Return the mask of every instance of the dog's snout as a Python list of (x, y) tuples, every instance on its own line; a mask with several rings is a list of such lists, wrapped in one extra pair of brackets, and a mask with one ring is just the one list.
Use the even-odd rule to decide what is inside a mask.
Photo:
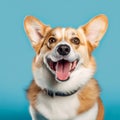
[(60, 55), (68, 55), (70, 52), (70, 47), (68, 45), (62, 44), (64, 45), (59, 45), (57, 51)]

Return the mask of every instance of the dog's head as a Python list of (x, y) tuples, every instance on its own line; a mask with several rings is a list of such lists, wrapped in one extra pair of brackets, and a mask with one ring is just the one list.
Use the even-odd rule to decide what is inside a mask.
[(99, 42), (103, 36), (106, 31), (108, 24), (107, 17), (104, 15), (99, 15), (94, 18), (87, 23), (86, 25), (82, 26), (77, 29), (69, 28), (64, 28), (60, 27), (52, 28), (51, 27), (44, 24), (37, 19), (31, 16), (26, 17), (24, 26), (27, 34), (30, 39), (32, 45), (35, 50), (36, 54), (35, 58), (34, 58), (32, 66), (34, 78), (38, 86), (39, 86), (44, 89), (45, 88), (56, 91), (64, 91), (69, 92), (79, 87), (83, 87), (91, 77), (93, 77), (94, 71), (95, 73), (96, 66), (95, 62), (92, 56), (92, 51), (98, 46)]

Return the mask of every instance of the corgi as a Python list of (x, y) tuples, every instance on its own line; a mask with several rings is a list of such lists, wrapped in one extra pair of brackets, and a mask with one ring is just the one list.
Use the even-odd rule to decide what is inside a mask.
[(108, 26), (108, 20), (106, 16), (101, 14), (91, 19), (88, 23), (76, 29), (69, 27), (65, 28), (59, 27), (53, 28), (48, 25), (46, 25), (33, 16), (27, 16), (24, 21), (24, 27), (27, 34), (30, 40), (31, 44), (35, 51), (36, 55), (33, 60), (32, 64), (33, 80), (29, 87), (27, 91), (27, 96), (30, 103), (30, 107), (29, 108), (32, 120), (71, 120), (104, 120), (104, 107), (100, 98), (100, 88), (97, 82), (93, 77), (96, 70), (96, 65), (95, 60), (92, 55), (92, 53), (99, 43), (106, 31)]

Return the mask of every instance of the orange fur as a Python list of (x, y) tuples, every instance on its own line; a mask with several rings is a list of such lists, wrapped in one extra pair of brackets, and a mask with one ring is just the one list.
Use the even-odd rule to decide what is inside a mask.
[(95, 101), (96, 103), (99, 96), (100, 91), (97, 81), (93, 79), (91, 79), (87, 84), (78, 95), (81, 105), (79, 109), (78, 110), (78, 114), (82, 113), (86, 111), (92, 107), (95, 103)]
[(30, 86), (29, 85), (29, 89), (27, 91), (27, 96), (29, 100), (31, 105), (35, 108), (35, 105), (38, 93), (40, 93), (42, 91), (40, 87), (37, 86), (34, 80), (33, 80)]
[(104, 120), (104, 107), (100, 98), (98, 100), (98, 104), (99, 112), (98, 110), (97, 120)]

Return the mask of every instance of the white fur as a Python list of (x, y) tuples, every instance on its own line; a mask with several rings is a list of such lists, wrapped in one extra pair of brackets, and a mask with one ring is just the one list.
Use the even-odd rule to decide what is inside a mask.
[[(46, 117), (50, 120), (96, 120), (98, 112), (98, 103), (95, 103), (94, 106), (87, 111), (77, 116), (77, 110), (79, 106), (80, 108), (80, 104), (78, 99), (76, 95), (75, 95), (68, 97), (63, 97), (62, 99), (58, 97), (52, 98), (48, 96), (42, 95), (44, 94), (39, 94), (37, 99), (36, 108), (39, 113), (39, 115), (45, 116)], [(32, 119), (33, 120), (40, 120), (37, 118), (37, 114), (38, 114), (32, 107), (31, 105), (30, 107), (30, 112)]]
[(32, 106), (30, 106), (29, 109), (30, 114), (32, 118), (32, 120), (36, 120), (36, 114), (35, 116), (36, 113)]
[(63, 37), (62, 36), (62, 41), (64, 41), (65, 35), (65, 28), (63, 28), (62, 31), (62, 35)]
[(77, 65), (79, 66), (71, 73), (70, 78), (68, 81), (59, 83), (55, 80), (55, 76), (56, 75), (52, 74), (51, 73), (45, 65), (42, 66), (42, 67), (34, 71), (33, 72), (35, 80), (38, 86), (40, 86), (42, 89), (47, 88), (47, 89), (55, 91), (68, 92), (72, 90), (74, 90), (79, 87), (83, 87), (93, 75), (94, 74), (94, 70), (90, 69), (91, 68), (86, 68), (82, 66)]
[(50, 120), (70, 120), (70, 118), (74, 118), (76, 116), (77, 112), (76, 112), (78, 108), (80, 105), (78, 98), (76, 94), (68, 97), (61, 97), (55, 96), (57, 97), (52, 98), (49, 96), (43, 94), (39, 94), (37, 100), (36, 107), (39, 113), (46, 117)]
[(72, 120), (96, 120), (98, 112), (98, 103), (95, 103), (93, 107), (87, 111), (81, 114), (77, 117), (74, 119)]

